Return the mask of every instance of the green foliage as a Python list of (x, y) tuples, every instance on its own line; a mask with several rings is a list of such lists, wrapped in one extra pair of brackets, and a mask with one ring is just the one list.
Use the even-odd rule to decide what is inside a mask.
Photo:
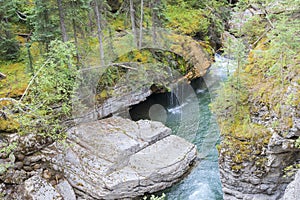
[(34, 76), (34, 83), (31, 87), (27, 100), (29, 102), (30, 112), (22, 116), (20, 131), (24, 133), (33, 132), (43, 135), (50, 136), (54, 138), (60, 137), (65, 127), (61, 122), (71, 115), (71, 104), (70, 99), (74, 93), (74, 87), (76, 87), (75, 80), (77, 74), (77, 70), (73, 58), (75, 54), (74, 46), (70, 43), (64, 43), (58, 40), (53, 40), (49, 46), (49, 53), (47, 53), (46, 57), (43, 61), (43, 65), (38, 69), (34, 70), (40, 72)]
[[(250, 44), (256, 44), (254, 43), (261, 39), (267, 31), (267, 24), (266, 20), (265, 20), (258, 15), (255, 15), (248, 20), (241, 29), (241, 35), (245, 35), (247, 39)], [(254, 27), (256, 28), (253, 28)]]
[[(24, 100), (28, 107), (27, 114), (23, 113), (20, 120), (21, 124), (19, 129), (23, 132), (34, 132), (53, 135), (63, 129), (61, 122), (70, 114), (69, 98), (73, 95), (72, 88), (77, 86), (73, 83), (76, 72), (73, 58), (75, 51), (70, 43), (64, 44), (54, 39), (60, 37), (59, 20), (57, 1), (35, 0), (12, 0), (10, 1), (0, 1), (1, 8), (0, 13), (1, 20), (0, 25), (1, 38), (0, 43), (0, 59), (15, 60), (21, 57), (22, 63), (15, 63), (5, 62), (0, 67), (1, 71), (9, 76), (0, 82), (1, 96), (20, 97), (26, 88), (29, 75), (24, 73), (24, 67), (27, 63), (27, 50), (31, 50), (33, 59), (32, 63), (34, 70), (30, 70), (34, 78)], [(203, 2), (191, 1), (155, 1), (155, 5), (149, 6), (149, 2), (145, 2), (144, 6), (145, 16), (143, 26), (151, 26), (152, 14), (156, 15), (157, 26), (166, 25), (182, 33), (193, 35), (200, 34), (203, 39), (208, 39), (208, 30), (214, 19), (214, 13), (220, 14), (221, 8), (225, 5), (219, 1), (207, 1)], [(63, 2), (66, 27), (70, 42), (77, 36), (79, 47), (78, 51), (82, 63), (91, 63), (91, 55), (96, 48), (95, 20), (90, 0), (68, 0)], [(146, 63), (154, 61), (154, 65), (148, 65), (138, 73), (160, 74), (161, 77), (165, 77), (168, 70), (164, 68), (165, 73), (158, 73), (164, 67), (169, 66), (184, 75), (190, 70), (191, 66), (180, 57), (169, 52), (159, 52), (154, 54), (142, 52), (128, 55), (132, 61)], [(113, 14), (109, 12), (110, 8), (104, 0), (102, 7), (102, 24), (104, 38), (111, 34), (107, 27), (120, 26), (120, 22), (124, 24), (121, 29), (128, 27), (127, 5), (125, 0), (120, 10)], [(102, 88), (114, 86), (126, 70), (119, 68), (108, 68), (100, 84)], [(108, 50), (122, 51), (126, 47), (117, 41), (104, 47), (108, 56)], [(100, 89), (101, 97), (107, 97), (113, 93), (106, 89)], [(139, 3), (135, 1), (135, 17), (139, 19)], [(30, 38), (16, 37), (17, 33), (27, 35), (31, 34)], [(158, 83), (167, 87), (166, 84), (152, 78), (150, 82), (158, 81)], [(139, 79), (143, 74), (135, 74), (134, 78)], [(48, 54), (43, 56), (45, 47)], [(25, 47), (33, 44), (31, 48), (26, 49)], [(16, 12), (21, 12), (21, 16), (17, 16)], [(208, 12), (208, 6), (213, 9)], [(77, 32), (73, 34), (74, 26)], [(117, 23), (113, 20), (117, 18)]]
[(13, 153), (13, 152), (16, 148), (17, 147), (17, 143), (15, 142), (11, 144), (7, 144), (7, 145), (3, 147), (2, 145), (0, 148), (0, 153), (3, 154), (8, 155), (8, 161), (6, 162), (0, 163), (0, 175), (1, 175), (6, 172), (8, 168), (12, 167), (14, 162), (15, 162), (15, 158), (16, 159)]
[(28, 76), (25, 69), (26, 65), (22, 62), (18, 62), (14, 63), (5, 61), (7, 62), (0, 63), (0, 71), (8, 76), (4, 79), (0, 81), (0, 97), (14, 97), (12, 98), (18, 97), (22, 95), (27, 85), (29, 77)]
[[(299, 38), (294, 36), (299, 36), (299, 20), (293, 16), (290, 10), (294, 8), (285, 4), (286, 1), (282, 2), (276, 2), (276, 7), (272, 7), (276, 1), (238, 1), (238, 8), (242, 10), (249, 8), (252, 4), (264, 11), (266, 8), (271, 9), (264, 15), (256, 15), (249, 19), (239, 31), (238, 36), (244, 35), (255, 47), (246, 58), (245, 46), (241, 40), (231, 41), (227, 45), (226, 53), (236, 60), (237, 70), (230, 79), (226, 82), (224, 87), (219, 91), (217, 99), (211, 104), (213, 112), (217, 115), (222, 134), (224, 137), (221, 147), (227, 150), (223, 154), (232, 158), (232, 170), (237, 171), (241, 170), (241, 162), (246, 160), (253, 161), (257, 167), (263, 168), (266, 161), (261, 153), (262, 149), (267, 146), (271, 135), (270, 128), (274, 131), (284, 136), (293, 126), (292, 114), (284, 109), (291, 106), (297, 109), (300, 100), (297, 98), (298, 92), (289, 92), (289, 88), (299, 81)], [(269, 110), (259, 119), (268, 121), (270, 117), (275, 115), (278, 119), (269, 126), (263, 126), (256, 123), (251, 120), (254, 115), (264, 106)], [(299, 139), (295, 142), (295, 146), (299, 147)]]
[(58, 15), (56, 9), (54, 9), (56, 6), (53, 2), (45, 0), (35, 0), (35, 6), (33, 10), (33, 13), (29, 17), (30, 24), (34, 27), (33, 38), (36, 42), (37, 41), (41, 42), (45, 44), (47, 48), (51, 40), (55, 39), (58, 36), (59, 32), (59, 20)]
[(0, 60), (14, 60), (18, 59), (20, 47), (19, 49), (19, 44), (15, 38), (15, 36), (12, 32), (14, 31), (13, 26), (18, 23), (18, 18), (16, 13), (17, 9), (21, 2), (20, 2), (13, 0), (11, 1), (0, 1)]
[(229, 14), (229, 10), (225, 1), (190, 1), (178, 0), (176, 1), (167, 1), (167, 5), (164, 13), (166, 20), (166, 26), (182, 34), (186, 34), (192, 36), (196, 36), (203, 40), (210, 40), (213, 34), (219, 36), (224, 30), (224, 25), (228, 18)]
[(0, 35), (0, 60), (16, 60), (19, 56), (19, 50), (20, 50), (18, 42), (13, 38), (2, 38)]
[(12, 153), (15, 148), (17, 147), (17, 143), (15, 142), (11, 144), (6, 145), (8, 146), (3, 147), (0, 149), (0, 153), (3, 153), (8, 154)]

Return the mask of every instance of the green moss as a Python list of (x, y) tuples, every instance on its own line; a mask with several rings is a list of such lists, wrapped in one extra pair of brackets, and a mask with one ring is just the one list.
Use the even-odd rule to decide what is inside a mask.
[(242, 165), (233, 165), (231, 168), (232, 171), (237, 172), (244, 168)]
[(9, 120), (1, 119), (0, 117), (0, 132), (17, 132), (17, 130), (18, 130), (20, 126), (18, 122), (12, 119), (7, 119)]
[[(243, 26), (241, 32), (242, 30), (242, 34), (244, 34), (247, 38), (248, 39), (250, 44), (252, 44), (256, 42), (262, 35), (265, 31), (265, 26), (266, 28), (267, 23), (264, 19), (263, 21), (262, 19), (259, 15), (255, 15), (255, 16), (250, 18)], [(256, 28), (253, 28), (254, 27)]]
[(300, 164), (299, 163), (295, 163), (297, 164), (290, 165), (284, 168), (284, 170), (283, 170), (285, 175), (283, 176), (287, 177), (290, 177), (294, 175), (300, 168)]
[(13, 63), (7, 62), (9, 63), (0, 63), (0, 71), (8, 76), (4, 79), (0, 80), (0, 98), (3, 97), (17, 97), (22, 95), (26, 88), (30, 78), (29, 74), (26, 73), (26, 64), (24, 63)]
[(167, 20), (166, 27), (171, 28), (179, 33), (193, 36), (197, 33), (199, 33), (203, 35), (204, 36), (207, 34), (209, 25), (210, 25), (209, 19), (206, 18), (202, 10), (198, 9), (194, 9), (186, 8), (182, 5), (168, 5), (165, 12), (165, 15), (168, 21)]
[[(289, 129), (293, 127), (293, 120), (291, 115), (283, 109), (286, 105), (295, 107), (299, 105), (299, 96), (294, 93), (289, 94), (286, 99), (286, 95), (291, 82), (295, 82), (299, 80), (299, 62), (292, 61), (289, 67), (284, 67), (285, 63), (279, 65), (276, 59), (270, 55), (272, 46), (267, 39), (262, 39), (257, 45), (254, 51), (251, 51), (249, 55), (249, 61), (245, 68), (241, 69), (239, 74), (234, 74), (219, 92), (218, 96), (211, 106), (212, 110), (217, 116), (221, 131), (224, 138), (219, 148), (226, 149), (224, 155), (229, 156), (232, 160), (232, 171), (240, 170), (240, 164), (249, 161), (254, 162), (257, 167), (264, 168), (267, 159), (262, 155), (262, 151), (268, 144), (272, 134), (267, 127), (255, 123), (251, 120), (253, 113), (259, 112), (263, 105), (269, 110), (260, 118), (267, 121), (273, 114), (277, 115), (280, 119), (273, 122), (272, 126), (273, 130), (277, 131), (284, 135)], [(236, 80), (237, 76), (242, 84), (239, 89)], [(290, 77), (290, 81), (286, 81), (287, 77)]]
[(241, 154), (236, 154), (233, 158), (232, 160), (236, 163), (239, 164), (237, 163), (242, 163), (243, 161), (243, 157), (245, 157)]

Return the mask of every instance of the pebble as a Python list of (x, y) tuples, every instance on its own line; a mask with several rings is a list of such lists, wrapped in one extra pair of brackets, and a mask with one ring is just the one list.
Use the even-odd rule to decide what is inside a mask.
[(14, 169), (18, 169), (18, 170), (22, 169), (23, 165), (23, 162), (19, 162), (21, 161), (17, 162), (14, 164)]
[(52, 178), (51, 177), (51, 172), (50, 171), (46, 169), (47, 170), (44, 170), (43, 174), (43, 178), (48, 179)]
[(36, 164), (33, 166), (34, 170), (35, 170), (39, 169), (41, 166), (41, 164)]
[(29, 166), (24, 166), (23, 169), (28, 172), (33, 170), (33, 168)]
[(16, 155), (16, 157), (19, 161), (23, 161), (25, 157), (25, 155), (20, 153)]

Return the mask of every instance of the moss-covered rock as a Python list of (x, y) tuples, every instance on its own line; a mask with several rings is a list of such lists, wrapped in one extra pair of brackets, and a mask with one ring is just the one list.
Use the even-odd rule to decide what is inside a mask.
[[(281, 196), (290, 178), (283, 175), (284, 168), (296, 162), (299, 158), (300, 149), (295, 148), (294, 141), (298, 138), (299, 126), (299, 104), (295, 104), (300, 100), (296, 97), (299, 93), (300, 85), (297, 83), (299, 79), (299, 64), (297, 57), (278, 67), (277, 60), (269, 54), (274, 46), (266, 39), (262, 39), (258, 44), (254, 50), (250, 52), (248, 64), (231, 78), (226, 84), (216, 100), (212, 105), (213, 110), (217, 115), (223, 138), (219, 148), (220, 156), (219, 161), (223, 186), (226, 193), (239, 198), (248, 196), (251, 200), (256, 195), (261, 195), (268, 199), (275, 199)], [(235, 81), (237, 77), (242, 85), (238, 86)], [(227, 182), (228, 178), (232, 181)], [(232, 188), (238, 188), (233, 191)]]

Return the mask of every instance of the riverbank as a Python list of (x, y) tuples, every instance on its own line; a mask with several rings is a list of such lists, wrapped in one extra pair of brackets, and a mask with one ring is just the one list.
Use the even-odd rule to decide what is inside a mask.
[[(252, 7), (233, 16), (240, 16), (241, 20), (236, 20), (232, 27), (240, 27), (235, 31), (238, 43), (227, 47), (237, 62), (237, 70), (220, 91), (217, 98), (212, 107), (218, 119), (221, 132), (222, 142), (218, 148), (220, 154), (219, 161), (221, 177), (225, 199), (282, 199), (286, 187), (294, 178), (294, 174), (299, 168), (299, 115), (299, 46), (295, 45), (300, 42), (292, 35), (299, 35), (299, 30), (292, 28), (299, 24), (297, 14), (288, 12), (292, 7), (279, 3), (274, 8), (275, 1), (262, 6), (249, 2)], [(259, 15), (265, 11), (266, 15)]]

